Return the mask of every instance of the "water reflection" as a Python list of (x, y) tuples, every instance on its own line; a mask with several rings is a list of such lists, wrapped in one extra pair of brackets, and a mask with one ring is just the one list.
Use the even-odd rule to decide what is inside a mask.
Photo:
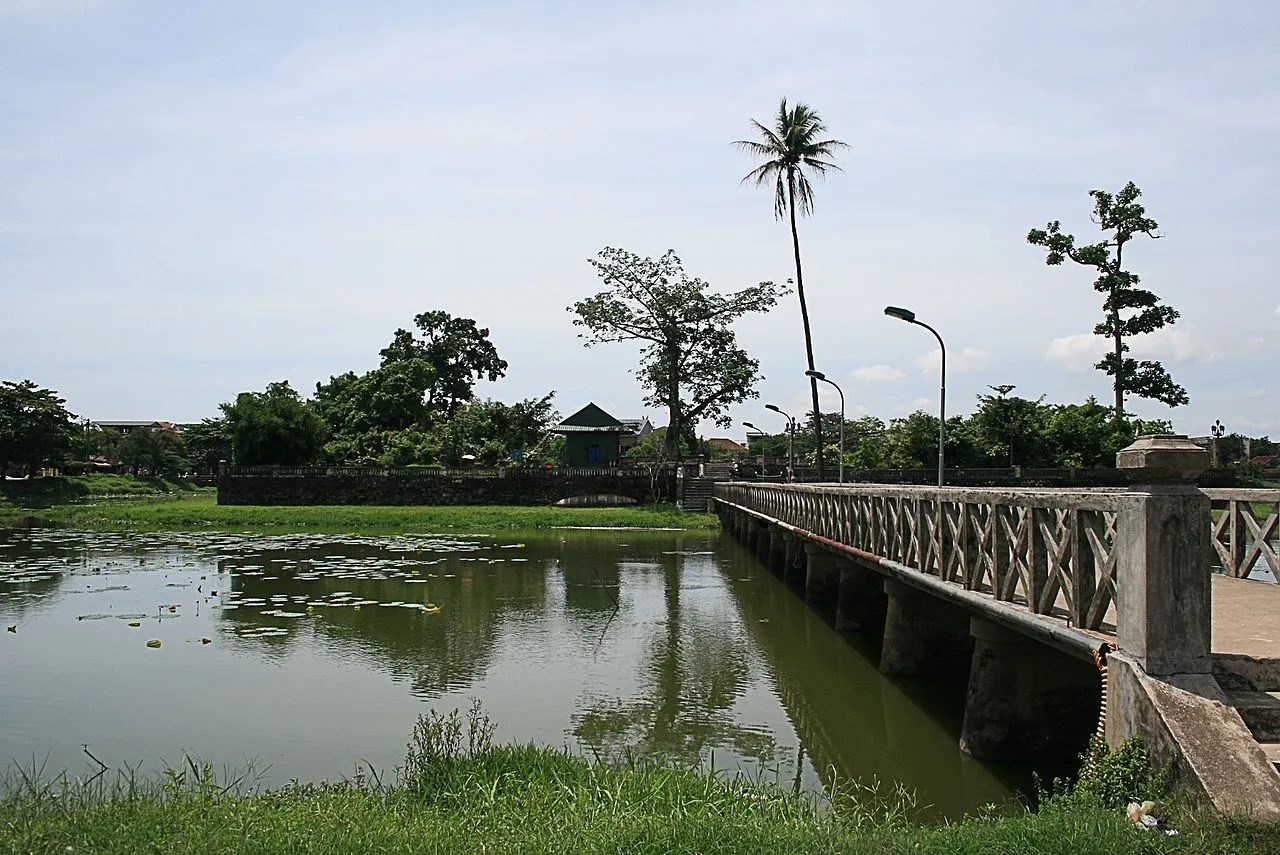
[(500, 739), (539, 741), (606, 758), (631, 758), (744, 769), (816, 789), (847, 776), (904, 782), (945, 816), (1006, 799), (1027, 771), (975, 764), (956, 749), (963, 686), (887, 681), (876, 671), (876, 652), (836, 633), (729, 537), (653, 532), (546, 532), (369, 537), (82, 533), (44, 530), (0, 531), (0, 613), (17, 632), (0, 634), (0, 760), (48, 755), (53, 767), (75, 766), (83, 743), (114, 764), (180, 759), (183, 750), (232, 765), (248, 757), (273, 765), (267, 783), (341, 777), (363, 762), (388, 770), (398, 762), (413, 720), (427, 703), (445, 711), (479, 695), (498, 724)]

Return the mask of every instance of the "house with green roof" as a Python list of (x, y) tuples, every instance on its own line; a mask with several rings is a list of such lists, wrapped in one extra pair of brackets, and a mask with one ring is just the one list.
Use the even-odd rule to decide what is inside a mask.
[(637, 438), (652, 429), (647, 419), (618, 420), (593, 403), (589, 403), (584, 407), (566, 418), (550, 430), (565, 436), (564, 465), (579, 467), (609, 467), (617, 465), (626, 447)]

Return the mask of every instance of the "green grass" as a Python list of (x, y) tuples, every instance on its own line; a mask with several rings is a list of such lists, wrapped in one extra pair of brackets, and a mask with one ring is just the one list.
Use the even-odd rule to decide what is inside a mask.
[(196, 490), (174, 495), (153, 495), (130, 499), (92, 499), (8, 510), (0, 508), (0, 525), (24, 518), (50, 524), (83, 528), (133, 530), (387, 532), (450, 528), (513, 528), (530, 529), (570, 526), (642, 528), (715, 529), (719, 523), (713, 515), (683, 512), (670, 505), (633, 506), (614, 508), (568, 508), (508, 506), (218, 506), (213, 490)]
[(144, 783), (123, 775), (112, 787), (25, 783), (0, 801), (0, 851), (150, 853), (662, 853), (912, 853), (916, 855), (985, 855), (989, 853), (1043, 853), (1047, 855), (1123, 855), (1127, 853), (1259, 853), (1280, 851), (1280, 825), (1185, 816), (1177, 836), (1135, 829), (1120, 812), (1054, 799), (1037, 811), (991, 812), (950, 825), (922, 825), (912, 822), (900, 804), (886, 803), (850, 787), (823, 801), (770, 783), (727, 780), (704, 772), (664, 767), (605, 767), (541, 746), (486, 748), (475, 755), (434, 759), (425, 773), (391, 784), (370, 777), (336, 784), (298, 785), (246, 795), (224, 792), (207, 767), (190, 766)]

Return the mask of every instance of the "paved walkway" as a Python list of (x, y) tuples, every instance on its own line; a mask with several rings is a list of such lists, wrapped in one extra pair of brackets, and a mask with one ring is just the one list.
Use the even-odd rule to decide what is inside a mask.
[(1280, 661), (1280, 584), (1240, 579), (1215, 574), (1212, 578), (1212, 649), (1215, 654), (1237, 654), (1259, 659), (1272, 659)]

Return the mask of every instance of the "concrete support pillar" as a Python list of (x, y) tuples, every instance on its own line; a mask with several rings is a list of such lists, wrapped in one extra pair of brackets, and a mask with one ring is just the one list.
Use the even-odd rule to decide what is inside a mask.
[(767, 566), (769, 565), (769, 558), (774, 526), (766, 522), (757, 520), (757, 536), (753, 547), (756, 557)]
[(758, 554), (758, 543), (765, 530), (764, 525), (761, 521), (754, 517), (747, 515), (745, 524), (746, 530), (746, 536), (744, 539), (744, 545), (752, 552)]
[(972, 649), (968, 615), (965, 611), (924, 592), (893, 579), (886, 579), (884, 583), (887, 605), (880, 669), (884, 675), (915, 676), (935, 674), (964, 674), (968, 667)]
[(839, 588), (835, 628), (840, 631), (866, 633), (879, 632), (884, 629), (887, 603), (887, 599), (884, 590), (884, 577), (878, 572), (857, 564), (851, 560), (846, 560), (840, 564)]
[(801, 560), (799, 556), (803, 555), (802, 546), (798, 537), (790, 532), (785, 532), (784, 537), (784, 559), (780, 571), (780, 576), (784, 579), (792, 572), (792, 568)]
[(1194, 478), (1207, 467), (1209, 453), (1180, 435), (1141, 436), (1117, 455), (1117, 465), (1132, 482), (1118, 517), (1116, 535), (1117, 643), (1148, 675), (1206, 674), (1211, 672), (1211, 603), (1209, 567), (1212, 563), (1210, 500), (1194, 486)]
[(983, 761), (1023, 761), (1033, 759), (1073, 759), (1082, 752), (1097, 724), (1100, 700), (1100, 681), (1096, 668), (1090, 663), (1070, 657), (1018, 633), (978, 618), (972, 618), (970, 628), (974, 644), (960, 744), (961, 750)]
[(785, 539), (789, 536), (788, 532), (776, 526), (770, 526), (769, 548), (767, 564), (771, 571), (778, 573), (782, 572), (785, 567), (786, 545)]
[(829, 550), (813, 543), (805, 543), (804, 548), (806, 563), (806, 573), (804, 591), (806, 602), (819, 613), (834, 616), (837, 604), (840, 576), (840, 558)]

